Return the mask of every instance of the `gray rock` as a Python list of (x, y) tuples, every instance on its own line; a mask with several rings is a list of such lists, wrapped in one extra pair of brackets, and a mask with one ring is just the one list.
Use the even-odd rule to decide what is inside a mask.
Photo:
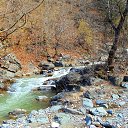
[(61, 91), (65, 89), (66, 90), (72, 91), (74, 87), (75, 88), (80, 87), (80, 85), (87, 86), (85, 85), (90, 85), (92, 84), (92, 80), (91, 77), (93, 76), (92, 72), (93, 68), (89, 67), (87, 68), (71, 68), (69, 73), (66, 75), (59, 78), (56, 82), (56, 87), (58, 91)]
[(106, 104), (106, 101), (104, 100), (96, 100), (96, 104), (99, 105), (101, 105)]
[(115, 100), (119, 98), (119, 95), (115, 94), (112, 94), (113, 101), (114, 100)]
[(102, 104), (98, 106), (106, 108), (110, 107), (106, 104)]
[(55, 67), (64, 67), (64, 63), (61, 61), (57, 61), (54, 63)]
[(83, 95), (85, 98), (94, 99), (94, 97), (92, 93), (88, 91), (87, 90), (84, 94), (83, 92)]
[(38, 111), (34, 110), (32, 110), (30, 114), (33, 115), (37, 115), (38, 113)]
[(83, 115), (83, 113), (75, 109), (69, 108), (62, 108), (61, 110), (66, 113), (76, 114), (79, 115)]
[(52, 122), (51, 124), (51, 128), (59, 128), (60, 124), (56, 122)]
[(14, 54), (9, 54), (7, 55), (1, 59), (1, 68), (3, 68), (8, 71), (15, 73), (20, 70), (21, 70), (21, 65), (19, 61)]
[(111, 110), (107, 110), (107, 113), (112, 115), (113, 113), (113, 111)]
[(27, 110), (23, 109), (17, 109), (13, 110), (12, 112), (9, 113), (12, 114), (10, 113), (15, 114), (13, 115), (25, 114), (27, 113)]
[(92, 108), (93, 107), (93, 103), (92, 100), (85, 98), (83, 98), (83, 106), (86, 107), (91, 107)]
[(116, 116), (119, 118), (124, 118), (123, 114), (121, 113), (120, 113)]
[(105, 128), (117, 128), (111, 124), (107, 121), (106, 122), (102, 124)]
[(90, 125), (89, 128), (98, 128), (94, 125)]
[(10, 71), (4, 69), (0, 69), (0, 76), (3, 77), (13, 78), (15, 75), (15, 73), (14, 72), (10, 72)]
[(57, 106), (52, 106), (50, 109), (51, 112), (56, 112), (60, 110), (61, 108), (62, 110), (62, 105), (55, 105)]
[(107, 114), (106, 110), (102, 107), (96, 107), (98, 108), (94, 108), (90, 109), (90, 111), (93, 115), (98, 116), (106, 116)]
[(59, 93), (51, 98), (53, 99), (51, 100), (58, 100), (64, 97), (64, 93)]
[(45, 116), (37, 118), (37, 122), (44, 124), (49, 123), (49, 120), (47, 116), (45, 114)]
[(126, 102), (125, 101), (121, 101), (117, 103), (119, 106), (122, 106), (126, 104)]
[(92, 121), (92, 118), (91, 117), (87, 115), (85, 119), (86, 124), (87, 126), (91, 125)]
[(47, 101), (48, 99), (48, 97), (46, 96), (38, 96), (36, 99), (36, 100), (41, 101)]
[(123, 82), (121, 86), (128, 89), (128, 82)]
[(44, 70), (50, 70), (55, 68), (54, 64), (50, 62), (45, 61), (41, 61), (43, 62), (40, 62), (39, 67), (43, 68), (41, 69)]
[(80, 107), (79, 110), (81, 112), (85, 115), (86, 115), (86, 109), (84, 107)]
[(55, 115), (60, 119), (61, 124), (66, 124), (71, 122), (71, 116), (72, 115), (63, 113), (59, 113)]
[(14, 72), (16, 73), (19, 69), (20, 70), (19, 66), (15, 64), (10, 64), (8, 68), (9, 71)]
[(121, 76), (109, 76), (109, 79), (112, 84), (118, 86), (120, 86), (123, 80), (123, 77)]

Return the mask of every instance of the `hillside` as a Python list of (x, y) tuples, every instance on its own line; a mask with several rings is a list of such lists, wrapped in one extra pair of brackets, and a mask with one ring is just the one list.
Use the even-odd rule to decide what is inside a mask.
[(47, 55), (49, 55), (53, 58), (61, 53), (65, 55), (71, 55), (72, 58), (89, 58), (90, 56), (95, 57), (98, 53), (98, 49), (101, 49), (103, 42), (104, 44), (105, 38), (106, 29), (103, 23), (103, 19), (102, 15), (98, 12), (96, 4), (96, 0), (80, 0), (82, 1), (74, 0), (60, 0), (62, 1), (54, 0), (49, 0), (45, 1), (37, 0), (29, 0), (20, 1), (20, 0), (9, 2), (2, 0), (0, 4), (1, 20), (0, 19), (1, 38), (5, 38), (8, 34), (7, 39), (1, 41), (1, 53), (0, 55), (10, 53), (14, 53), (21, 62), (23, 69), (27, 70), (29, 63), (37, 64), (40, 60), (46, 59)]

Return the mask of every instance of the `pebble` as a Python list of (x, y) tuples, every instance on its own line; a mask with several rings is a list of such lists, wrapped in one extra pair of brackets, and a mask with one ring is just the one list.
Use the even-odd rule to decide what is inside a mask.
[(91, 117), (87, 115), (85, 119), (86, 125), (89, 125), (87, 126), (91, 125), (92, 121), (92, 118)]
[(94, 125), (90, 125), (89, 128), (98, 128)]
[(59, 128), (60, 124), (56, 122), (52, 122), (51, 125), (52, 128)]
[(125, 105), (126, 102), (125, 101), (121, 101), (117, 103), (120, 107), (121, 106)]
[(115, 94), (112, 94), (113, 101), (114, 100), (119, 99), (119, 95)]
[(96, 100), (96, 104), (99, 105), (101, 105), (106, 104), (106, 101), (104, 100)]
[(92, 108), (93, 107), (93, 103), (92, 100), (91, 100), (87, 98), (83, 98), (83, 106), (86, 107), (91, 107)]
[(90, 112), (96, 116), (106, 116), (107, 114), (106, 110), (102, 107), (96, 107), (98, 108), (94, 108), (90, 109)]
[(113, 113), (113, 111), (111, 110), (107, 110), (107, 113), (112, 115)]

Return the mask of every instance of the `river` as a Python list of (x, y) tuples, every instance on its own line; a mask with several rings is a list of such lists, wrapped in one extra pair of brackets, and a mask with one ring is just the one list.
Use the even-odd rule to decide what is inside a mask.
[(69, 69), (65, 69), (63, 68), (57, 71), (54, 71), (53, 76), (49, 77), (45, 77), (41, 76), (42, 75), (26, 78), (22, 78), (16, 79), (16, 82), (10, 86), (9, 91), (5, 94), (0, 96), (0, 122), (4, 120), (8, 119), (8, 112), (10, 112), (17, 108), (24, 109), (26, 109), (29, 113), (32, 110), (36, 110), (45, 108), (49, 106), (49, 103), (44, 102), (40, 102), (35, 99), (39, 96), (40, 96), (44, 95), (48, 97), (50, 97), (54, 95), (54, 93), (50, 91), (31, 91), (35, 88), (42, 86), (44, 82), (45, 81), (49, 79), (57, 78), (67, 74), (70, 70), (70, 67)]

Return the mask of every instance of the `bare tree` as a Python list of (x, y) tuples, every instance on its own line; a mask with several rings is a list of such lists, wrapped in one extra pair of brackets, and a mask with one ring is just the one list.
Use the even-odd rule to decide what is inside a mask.
[(34, 2), (30, 1), (27, 7), (26, 4), (26, 0), (5, 0), (6, 9), (1, 12), (0, 13), (0, 19), (4, 22), (5, 22), (6, 25), (1, 27), (0, 30), (0, 40), (2, 41), (6, 39), (7, 37), (18, 29), (22, 27), (26, 24), (27, 20), (27, 14), (31, 13), (33, 11), (41, 5), (44, 1), (45, 0), (35, 0)]
[[(113, 65), (114, 60), (117, 49), (118, 48), (119, 40), (120, 35), (123, 28), (123, 26), (126, 20), (126, 18), (128, 14), (128, 0), (123, 0), (119, 1), (117, 0), (113, 2), (113, 0), (107, 0), (107, 13), (106, 17), (107, 15), (106, 19), (111, 26), (112, 30), (113, 28), (114, 34), (114, 39), (110, 52), (109, 50), (109, 54), (107, 62), (108, 70), (111, 70), (111, 66)], [(114, 23), (114, 19), (115, 19), (117, 18), (119, 19), (118, 23)], [(116, 8), (113, 7), (116, 6)], [(115, 5), (112, 4), (117, 4)]]

